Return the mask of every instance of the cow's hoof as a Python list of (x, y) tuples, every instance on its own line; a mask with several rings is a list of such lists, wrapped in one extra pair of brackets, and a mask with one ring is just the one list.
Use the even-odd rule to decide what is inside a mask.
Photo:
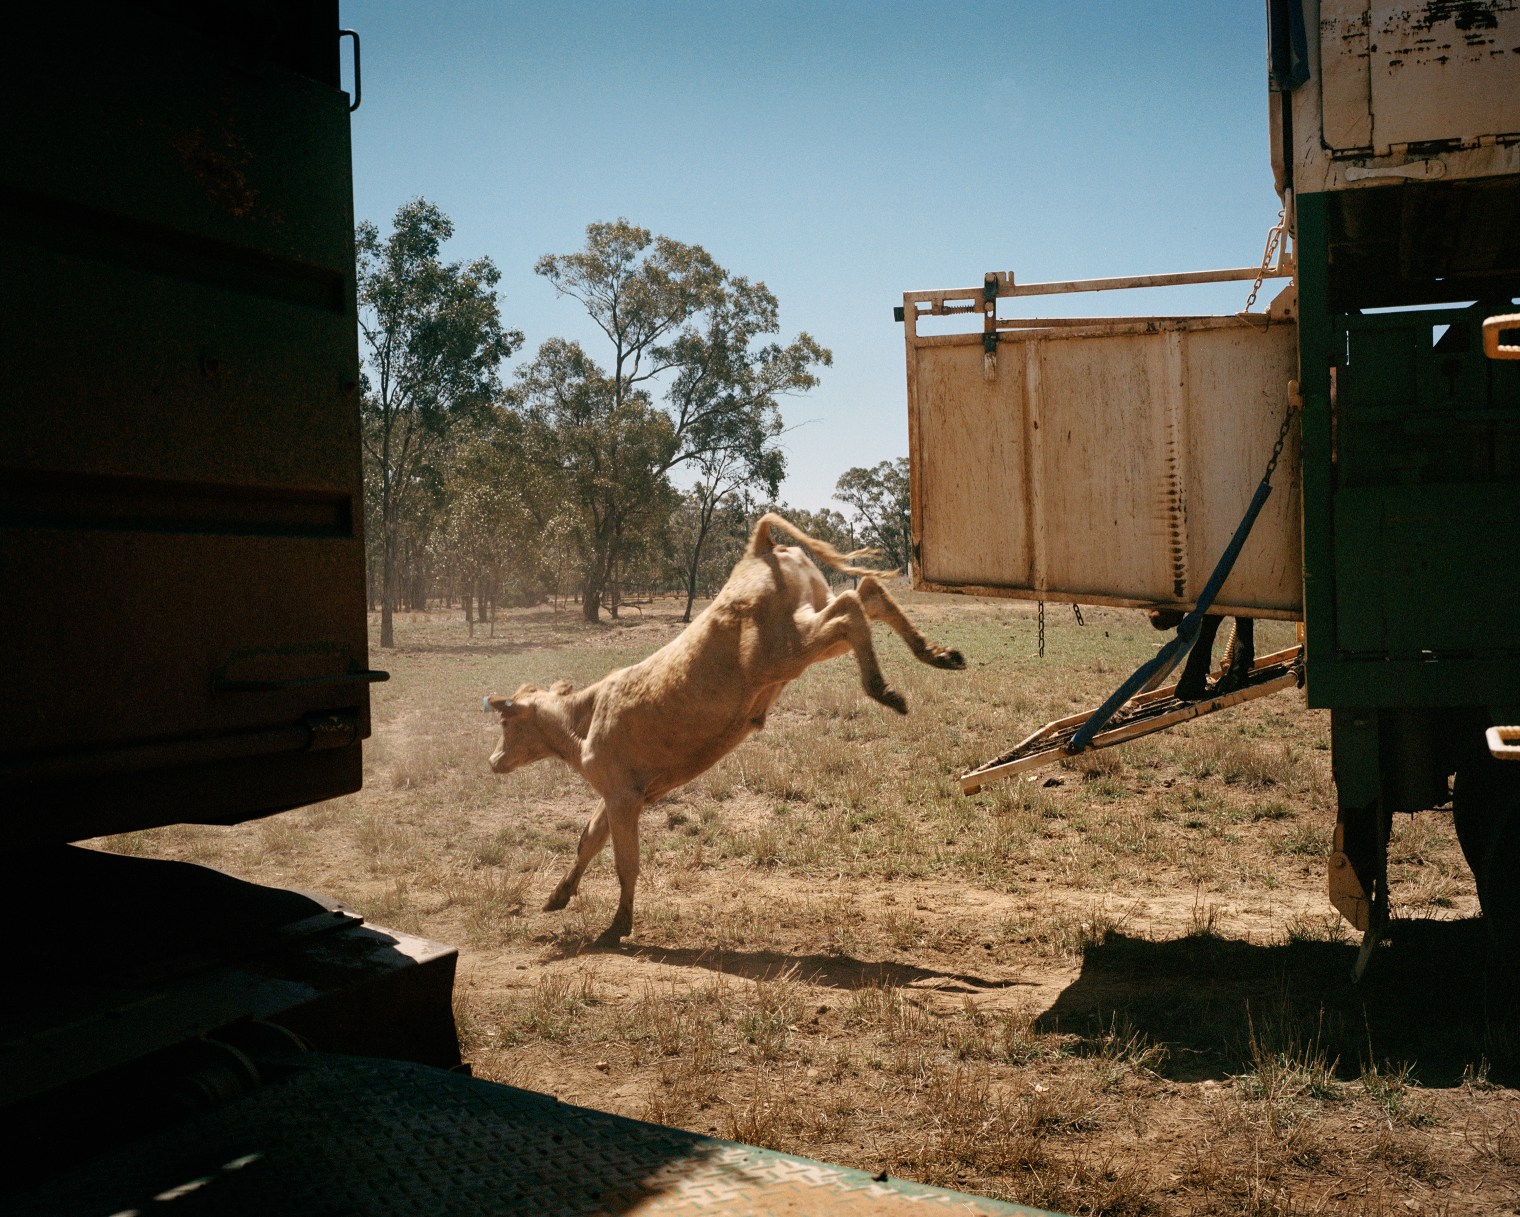
[(908, 711), (907, 703), (903, 696), (895, 690), (887, 689), (877, 699), (880, 703), (901, 714), (906, 715)]
[(594, 945), (604, 948), (615, 948), (621, 945), (621, 941), (631, 931), (631, 927), (625, 928), (614, 924), (602, 933), (595, 941)]
[(547, 900), (543, 907), (543, 911), (549, 912), (560, 911), (567, 907), (570, 897), (570, 893), (556, 889)]
[(957, 650), (945, 648), (938, 651), (933, 660), (933, 665), (943, 669), (954, 670), (962, 670), (967, 666), (963, 654)]
[(1204, 699), (1209, 692), (1203, 684), (1196, 685), (1179, 683), (1175, 691), (1175, 695), (1178, 700), (1191, 702)]

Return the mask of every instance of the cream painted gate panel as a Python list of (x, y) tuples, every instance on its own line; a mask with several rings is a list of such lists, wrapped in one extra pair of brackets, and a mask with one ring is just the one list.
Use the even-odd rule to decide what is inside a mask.
[(1520, 105), (1514, 49), (1520, 42), (1520, 13), (1513, 0), (1465, 0), (1461, 3), (1411, 5), (1405, 0), (1321, 0), (1319, 24), (1319, 78), (1324, 146), (1337, 152), (1373, 151), (1381, 155), (1407, 145), (1443, 143), (1467, 146), (1520, 131)]
[[(1257, 317), (1144, 318), (1088, 324), (1044, 321), (998, 330), (995, 356), (984, 355), (984, 334), (919, 337), (909, 325), (910, 438), (918, 587), (1113, 605), (1190, 607), (1194, 603), (1258, 485), (1286, 410), (1288, 382), (1296, 377), (1296, 326)], [(1291, 439), (1274, 480), (1274, 490), (1216, 604), (1222, 610), (1255, 616), (1296, 617), (1302, 611), (1297, 437)]]

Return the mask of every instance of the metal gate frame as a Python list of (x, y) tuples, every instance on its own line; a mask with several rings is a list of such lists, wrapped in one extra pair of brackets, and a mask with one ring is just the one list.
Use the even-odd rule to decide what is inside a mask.
[[(1294, 290), (1284, 290), (1265, 312), (1210, 316), (1141, 316), (1014, 319), (997, 317), (999, 299), (1237, 281), (1285, 278), (1292, 273), (1291, 255), (1283, 254), (1275, 266), (1019, 285), (1008, 272), (988, 274), (980, 288), (906, 292), (897, 316), (904, 322), (909, 410), (914, 584), (922, 590), (1135, 607), (1191, 607), (1216, 554), (1229, 535), (1254, 484), (1271, 441), (1267, 433), (1257, 455), (1255, 430), (1276, 433), (1279, 405), (1286, 410), (1296, 369)], [(1142, 479), (1097, 491), (1109, 495), (1106, 512), (1084, 499), (1085, 468), (1050, 478), (1046, 466), (1061, 455), (1048, 447), (1063, 442), (1058, 428), (1041, 430), (1043, 397), (1051, 394), (1040, 369), (1070, 339), (1098, 339), (1117, 359), (1150, 368), (1150, 381), (1135, 394), (1165, 414), (1143, 439), (1151, 458)], [(1273, 549), (1254, 544), (1257, 557), (1221, 593), (1220, 612), (1295, 620), (1301, 613), (1297, 485), (1286, 485), (1264, 526)], [(1243, 331), (1273, 331), (1269, 349), (1246, 343), (1242, 406), (1218, 437), (1188, 434), (1188, 370), (1206, 349), (1230, 368)], [(1098, 411), (1084, 420), (1094, 432), (1135, 427), (1125, 389), (1109, 388)], [(1220, 443), (1235, 448), (1213, 473), (1212, 488), (1189, 485), (1190, 450)], [(1007, 479), (1002, 489), (975, 484), (975, 469), (956, 469), (956, 460), (986, 441), (985, 471)], [(981, 333), (921, 333), (922, 319), (980, 315)], [(1102, 545), (1099, 517), (1110, 516), (1133, 533), (1144, 534), (1145, 546)], [(1145, 573), (1077, 571), (1073, 565), (1114, 563), (1114, 553), (1138, 550)], [(995, 504), (995, 515), (940, 506), (948, 497)], [(1216, 375), (1209, 383), (1210, 402), (1234, 388)], [(1297, 483), (1297, 448), (1285, 457), (1285, 472)], [(947, 545), (943, 532), (951, 518), (960, 536)], [(1014, 387), (997, 387), (998, 376), (1021, 377)], [(1007, 417), (1010, 399), (1025, 417)], [(980, 376), (971, 362), (980, 347)], [(1208, 511), (1189, 498), (1208, 498)], [(972, 484), (950, 489), (957, 477)]]

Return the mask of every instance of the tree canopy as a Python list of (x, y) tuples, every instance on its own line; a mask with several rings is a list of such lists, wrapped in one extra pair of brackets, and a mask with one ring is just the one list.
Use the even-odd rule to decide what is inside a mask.
[(835, 497), (850, 506), (855, 513), (854, 527), (863, 544), (881, 550), (886, 560), (901, 571), (908, 571), (911, 560), (911, 526), (908, 459), (903, 456), (893, 461), (883, 461), (872, 467), (854, 467), (842, 474), (836, 484)]
[[(582, 612), (596, 621), (610, 582), (616, 611), (616, 575), (639, 530), (631, 527), (639, 513), (672, 500), (671, 472), (683, 466), (694, 476), (709, 524), (712, 511), (725, 494), (756, 487), (773, 497), (785, 471), (778, 397), (817, 386), (816, 369), (831, 363), (831, 354), (805, 332), (786, 344), (767, 338), (779, 332), (779, 304), (764, 284), (729, 274), (700, 246), (686, 244), (620, 220), (587, 226), (585, 247), (574, 253), (541, 257), (534, 268), (562, 294), (578, 301), (608, 340), (610, 363), (605, 370), (577, 344), (551, 339), (518, 378), (514, 400), (539, 426), (582, 513)], [(691, 571), (699, 564), (706, 530), (699, 530)]]
[(382, 646), (393, 646), (393, 614), (398, 606), (422, 607), (439, 583), (470, 620), (493, 621), (498, 600), (527, 604), (574, 587), (587, 620), (617, 614), (626, 588), (685, 586), (687, 620), (700, 593), (711, 594), (741, 552), (754, 516), (776, 507), (805, 529), (845, 550), (873, 544), (900, 568), (909, 562), (907, 460), (845, 471), (835, 494), (850, 510), (800, 510), (775, 502), (786, 468), (780, 399), (813, 390), (833, 358), (809, 333), (783, 338), (777, 299), (764, 283), (725, 270), (702, 247), (658, 236), (623, 219), (588, 226), (582, 249), (540, 257), (534, 270), (585, 311), (606, 343), (549, 338), (503, 384), (499, 368), (522, 346), (522, 333), (503, 325), (496, 289), (501, 275), (488, 257), (449, 262), (442, 254), (453, 225), (435, 204), (418, 198), (398, 208), (389, 235), (364, 222), (356, 231), (363, 370), (361, 395), (372, 600), (380, 604)]
[(381, 646), (392, 647), (400, 523), (418, 487), (437, 477), (436, 461), (460, 423), (488, 408), (499, 388), (498, 366), (522, 344), (522, 333), (502, 327), (495, 287), (501, 275), (488, 257), (452, 263), (442, 261), (441, 246), (453, 233), (452, 223), (435, 204), (419, 198), (402, 205), (394, 217), (392, 233), (383, 239), (373, 223), (362, 222), (355, 232), (363, 370), (360, 387), (363, 440), (379, 488), (382, 543)]

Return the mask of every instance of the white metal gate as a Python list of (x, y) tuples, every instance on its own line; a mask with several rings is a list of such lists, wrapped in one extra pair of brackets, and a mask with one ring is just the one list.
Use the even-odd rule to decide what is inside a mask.
[[(1016, 286), (1009, 275), (988, 275), (984, 288), (905, 293), (903, 313), (906, 340), (915, 584), (920, 589), (1138, 607), (1192, 607), (1259, 483), (1297, 377), (1297, 332), (1288, 291), (1265, 313), (1214, 316), (1006, 319), (996, 317), (997, 298), (1253, 278), (1252, 270)], [(1284, 618), (1302, 616), (1299, 461), (1295, 433), (1280, 463), (1275, 488), (1215, 605), (1221, 613)], [(920, 334), (922, 318), (976, 313), (983, 327), (973, 333)]]

